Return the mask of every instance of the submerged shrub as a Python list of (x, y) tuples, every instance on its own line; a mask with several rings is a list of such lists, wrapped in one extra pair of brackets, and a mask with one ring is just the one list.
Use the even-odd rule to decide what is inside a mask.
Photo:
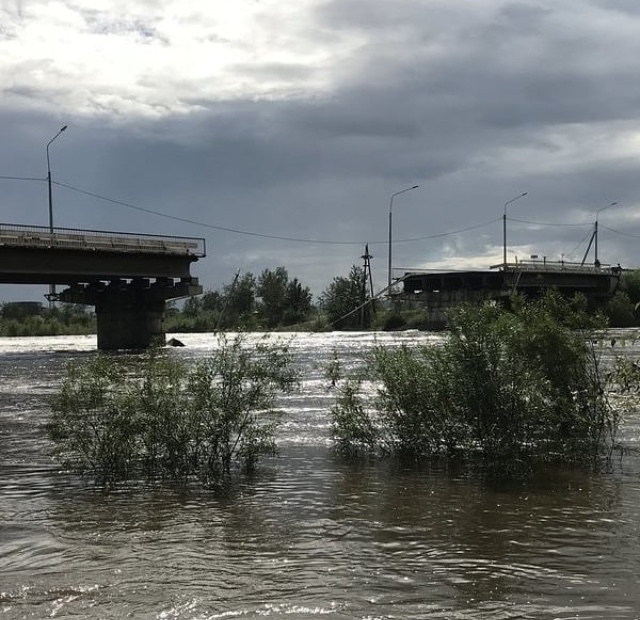
[(55, 444), (55, 453), (64, 466), (76, 472), (93, 474), (98, 482), (116, 482), (138, 476), (198, 477), (207, 480), (228, 474), (235, 465), (247, 470), (252, 469), (261, 455), (275, 454), (274, 431), (279, 419), (275, 401), (279, 393), (294, 390), (298, 379), (286, 347), (261, 344), (248, 349), (240, 336), (230, 341), (221, 335), (219, 346), (208, 359), (191, 365), (154, 351), (146, 355), (138, 365), (138, 359), (98, 356), (83, 365), (71, 364), (59, 392), (52, 401), (52, 415), (48, 426), (49, 434)]
[(536, 302), (515, 301), (510, 311), (493, 306), (461, 305), (449, 315), (450, 329), (443, 344), (399, 349), (377, 348), (370, 357), (365, 376), (350, 378), (339, 385), (337, 400), (332, 411), (334, 437), (339, 447), (348, 451), (361, 450), (408, 455), (415, 457), (434, 455), (476, 455), (494, 462), (533, 457), (574, 460), (593, 455), (611, 446), (617, 426), (617, 418), (609, 404), (599, 373), (599, 361), (590, 336), (599, 323), (587, 315), (581, 301), (568, 302), (553, 293)]

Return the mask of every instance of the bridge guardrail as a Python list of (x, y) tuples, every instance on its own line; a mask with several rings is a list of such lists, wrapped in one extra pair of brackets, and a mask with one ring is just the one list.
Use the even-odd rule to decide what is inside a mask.
[(623, 270), (620, 266), (613, 266), (609, 264), (587, 264), (564, 261), (558, 261), (533, 260), (529, 261), (518, 261), (514, 263), (501, 264), (492, 266), (491, 268), (501, 268), (504, 270), (525, 272), (523, 271), (537, 271), (587, 273), (618, 274)]
[(54, 228), (52, 234), (49, 228), (33, 226), (0, 223), (0, 245), (23, 247), (42, 247), (66, 249), (94, 250), (159, 254), (202, 256), (206, 256), (206, 243), (204, 238), (195, 238), (174, 236), (126, 233), (112, 231)]

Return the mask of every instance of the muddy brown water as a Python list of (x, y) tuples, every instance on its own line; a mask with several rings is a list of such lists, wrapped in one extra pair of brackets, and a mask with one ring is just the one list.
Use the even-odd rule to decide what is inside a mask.
[[(345, 464), (331, 451), (329, 409), (331, 401), (320, 367), (337, 351), (355, 366), (373, 345), (422, 342), (439, 336), (415, 333), (394, 334), (301, 334), (292, 337), (291, 347), (306, 377), (300, 393), (283, 399), (285, 422), (278, 433), (279, 457), (264, 461), (257, 477), (237, 483), (223, 494), (199, 489), (180, 490), (140, 484), (106, 495), (95, 490), (89, 482), (58, 472), (42, 427), (48, 416), (48, 400), (63, 376), (66, 362), (95, 356), (95, 337), (0, 339), (0, 619), (29, 618), (208, 620), (220, 618), (302, 618), (371, 619), (640, 618), (640, 495), (640, 416), (628, 414), (620, 436), (628, 454), (600, 473), (574, 468), (548, 470), (526, 483), (498, 484), (436, 467), (404, 467), (389, 461)], [(176, 335), (188, 346), (168, 352), (191, 361), (205, 356), (216, 343), (211, 335)], [(614, 336), (620, 341), (628, 334), (621, 331)]]

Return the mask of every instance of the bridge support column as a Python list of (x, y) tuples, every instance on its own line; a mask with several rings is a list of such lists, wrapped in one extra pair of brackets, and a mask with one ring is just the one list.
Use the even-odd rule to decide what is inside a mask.
[(171, 279), (161, 278), (152, 283), (147, 279), (135, 279), (130, 281), (114, 280), (108, 283), (96, 282), (86, 285), (78, 285), (61, 292), (60, 301), (72, 303), (80, 303), (95, 306), (97, 319), (97, 337), (99, 350), (115, 350), (119, 349), (140, 350), (155, 345), (165, 345), (165, 334), (163, 321), (166, 301), (202, 293), (202, 288), (197, 282), (197, 278), (186, 278), (176, 282)]
[(148, 294), (141, 294), (137, 291), (126, 290), (113, 293), (108, 292), (101, 297), (96, 305), (97, 329), (97, 342), (99, 350), (136, 349), (145, 349), (153, 345), (161, 346), (165, 344), (165, 333), (163, 323), (165, 304), (164, 300), (157, 301), (149, 298)]
[(448, 315), (451, 310), (462, 303), (469, 302), (479, 304), (489, 299), (482, 291), (462, 290), (439, 290), (425, 292), (415, 295), (414, 299), (423, 304), (427, 310), (427, 328), (431, 330), (442, 330), (447, 328), (448, 322)]

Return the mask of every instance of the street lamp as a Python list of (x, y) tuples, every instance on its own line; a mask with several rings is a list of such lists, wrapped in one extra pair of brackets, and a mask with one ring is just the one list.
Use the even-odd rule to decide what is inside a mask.
[[(50, 243), (53, 243), (53, 210), (52, 187), (52, 183), (49, 151), (49, 147), (56, 138), (67, 129), (67, 125), (64, 125), (57, 133), (46, 145), (47, 169), (48, 197), (49, 230), (50, 234)], [(55, 284), (50, 284), (49, 289), (49, 302), (51, 308), (55, 297)]]
[(613, 206), (619, 204), (615, 201), (601, 208), (596, 211), (596, 216), (594, 226), (594, 253), (595, 257), (594, 262), (597, 266), (599, 264), (598, 259), (598, 216), (600, 212)]
[(507, 223), (506, 225), (507, 217), (507, 206), (512, 203), (528, 194), (528, 192), (523, 192), (523, 193), (509, 200), (504, 204), (503, 223), (503, 269), (506, 269), (507, 261)]
[(387, 294), (389, 294), (392, 283), (392, 216), (393, 202), (395, 197), (406, 192), (419, 188), (418, 184), (398, 191), (391, 195), (389, 211), (388, 232), (388, 281)]

